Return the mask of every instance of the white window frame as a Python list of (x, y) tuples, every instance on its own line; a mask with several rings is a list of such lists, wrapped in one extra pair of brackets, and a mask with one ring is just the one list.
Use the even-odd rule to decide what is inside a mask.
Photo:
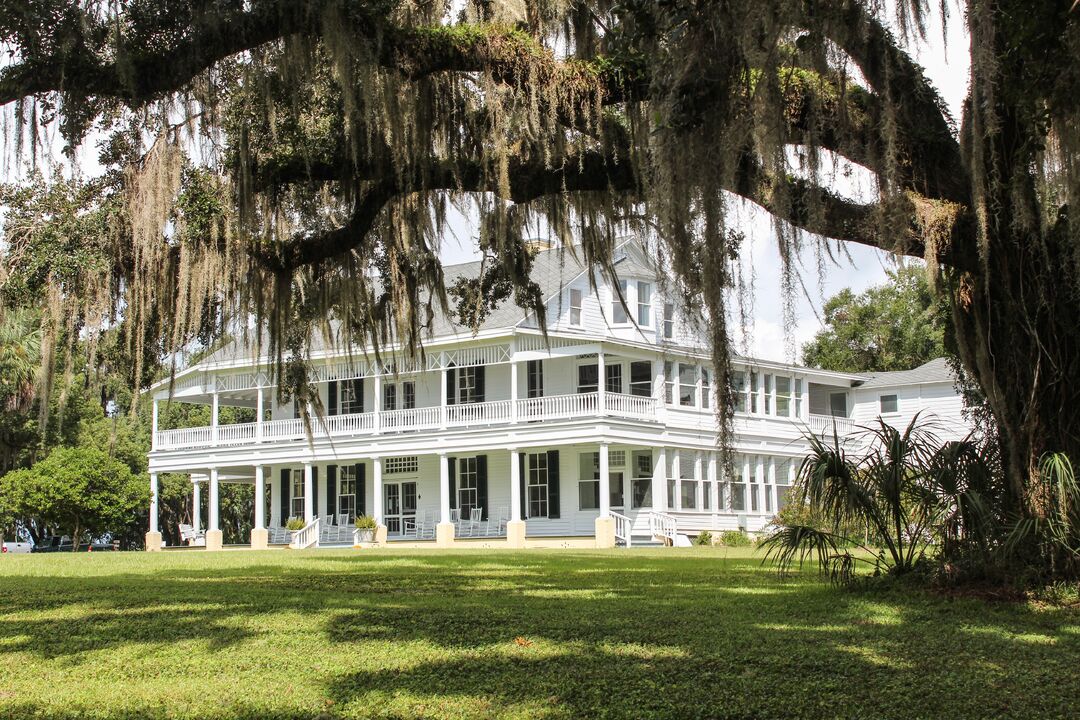
[[(630, 317), (627, 309), (631, 304), (631, 299), (629, 296), (628, 284), (626, 280), (618, 280), (618, 290), (612, 287), (612, 325), (626, 325), (630, 324)], [(622, 305), (625, 300), (626, 306)]]
[(362, 404), (354, 392), (354, 383), (363, 383), (361, 378), (338, 381), (338, 387), (339, 409), (340, 414), (358, 414), (363, 412)]
[(457, 466), (457, 505), (463, 517), (468, 517), (465, 510), (479, 506), (477, 459), (475, 456), (458, 457)]
[(411, 456), (396, 456), (386, 457), (383, 462), (383, 475), (417, 475), (419, 472), (419, 460), (417, 455)]
[(670, 302), (666, 302), (663, 307), (662, 335), (665, 340), (674, 340), (674, 327), (675, 323), (674, 314), (674, 304)]
[(548, 479), (548, 453), (529, 453), (526, 462), (526, 518), (547, 518), (549, 510)]
[(580, 327), (582, 323), (583, 295), (581, 289), (571, 288), (569, 291), (569, 323), (571, 326)]
[[(647, 328), (652, 328), (652, 284), (648, 282), (639, 280), (636, 284), (636, 294), (637, 322), (640, 327)], [(644, 296), (645, 300), (641, 300)]]
[(290, 500), (290, 517), (294, 517), (302, 519), (306, 517), (305, 508), (304, 475), (302, 469), (291, 469), (291, 484), (292, 492)]
[[(336, 510), (338, 514), (348, 513), (350, 519), (356, 518), (356, 486), (357, 482), (355, 466), (340, 466), (339, 468), (338, 487), (337, 485), (338, 498)], [(352, 499), (348, 507), (343, 507), (343, 501), (346, 499)], [(346, 489), (352, 490), (349, 492), (345, 492)]]
[[(782, 375), (776, 375), (774, 378), (775, 414), (780, 417), (790, 417), (792, 413), (793, 385), (793, 381), (790, 376)], [(783, 380), (787, 382), (787, 390), (783, 393), (780, 388), (780, 381)], [(785, 402), (787, 407), (785, 412), (781, 412), (781, 401)]]
[[(894, 415), (899, 414), (899, 398), (897, 393), (889, 393), (891, 394), (879, 395), (879, 414), (883, 416), (888, 415)], [(886, 411), (885, 408), (885, 400), (890, 397), (894, 406), (892, 410)]]

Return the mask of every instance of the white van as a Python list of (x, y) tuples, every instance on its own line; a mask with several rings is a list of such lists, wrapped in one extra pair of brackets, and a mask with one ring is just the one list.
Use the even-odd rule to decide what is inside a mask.
[(0, 549), (0, 553), (30, 553), (32, 548), (32, 544), (28, 542), (4, 542)]

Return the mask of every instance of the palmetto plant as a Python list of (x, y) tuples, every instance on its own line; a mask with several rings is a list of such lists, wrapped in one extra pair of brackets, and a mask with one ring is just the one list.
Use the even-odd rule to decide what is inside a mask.
[[(768, 557), (777, 561), (781, 573), (810, 558), (837, 583), (851, 581), (860, 563), (899, 575), (910, 571), (930, 546), (947, 540), (966, 543), (985, 535), (989, 504), (986, 496), (990, 475), (984, 452), (971, 440), (942, 443), (935, 437), (930, 423), (920, 423), (918, 415), (901, 431), (879, 420), (856, 437), (856, 445), (864, 449), (859, 457), (850, 455), (835, 433), (829, 441), (809, 434), (810, 452), (801, 463), (795, 502), (806, 502), (824, 526), (782, 525), (763, 542)], [(866, 527), (868, 533), (857, 536), (847, 530)]]
[(1024, 517), (1012, 524), (1005, 543), (1005, 551), (1009, 557), (1029, 561), (1027, 565), (1044, 569), (1045, 580), (1057, 577), (1076, 578), (1080, 573), (1080, 488), (1072, 464), (1064, 454), (1052, 453), (1043, 456), (1040, 463), (1038, 478), (1032, 489), (1034, 496), (1029, 504), (1037, 511), (1034, 516)]
[(39, 323), (30, 310), (10, 310), (0, 315), (0, 403), (5, 411), (24, 410), (33, 400), (35, 387), (41, 366), (41, 332)]

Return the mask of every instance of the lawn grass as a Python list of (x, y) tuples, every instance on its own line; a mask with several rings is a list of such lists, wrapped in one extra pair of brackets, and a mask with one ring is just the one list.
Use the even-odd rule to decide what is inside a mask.
[(454, 552), (373, 550), (5, 556), (0, 560), (0, 717), (206, 718), (351, 717), (674, 717), (1065, 717), (1080, 712), (1080, 613), (1065, 609), (947, 599), (911, 590), (848, 591), (831, 587), (810, 575), (781, 581), (747, 549), (688, 548), (603, 551)]

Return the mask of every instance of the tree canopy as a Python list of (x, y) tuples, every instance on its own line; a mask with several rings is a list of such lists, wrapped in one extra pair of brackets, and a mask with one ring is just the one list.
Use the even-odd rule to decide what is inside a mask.
[(825, 327), (802, 347), (803, 362), (809, 366), (841, 372), (879, 372), (911, 369), (946, 354), (945, 343), (945, 326), (948, 321), (947, 306), (931, 292), (924, 267), (912, 264), (888, 272), (888, 281), (856, 294), (848, 287), (826, 300), (823, 310)]
[[(438, 253), (450, 205), (471, 205), (481, 214), (480, 250), (491, 260), (470, 295), (494, 291), (543, 316), (522, 231), (542, 220), (603, 273), (611, 273), (614, 238), (625, 231), (648, 232), (656, 254), (672, 269), (676, 288), (707, 314), (724, 419), (731, 418), (728, 296), (739, 246), (726, 212), (735, 195), (774, 214), (786, 288), (793, 292), (794, 259), (811, 233), (924, 258), (951, 309), (961, 361), (982, 386), (1000, 429), (1011, 492), (1018, 505), (1035, 506), (1025, 485), (1043, 452), (1060, 449), (1080, 458), (1078, 398), (1080, 263), (1076, 209), (1080, 186), (1080, 16), (1067, 0), (967, 0), (962, 11), (972, 40), (970, 88), (962, 118), (951, 118), (909, 51), (924, 35), (928, 2), (864, 0), (544, 0), (451, 2), (304, 0), (142, 0), (121, 4), (60, 0), (31, 0), (0, 8), (0, 37), (14, 52), (0, 72), (0, 104), (11, 103), (22, 148), (34, 148), (43, 125), (55, 121), (72, 147), (92, 128), (104, 133), (102, 178), (76, 181), (45, 205), (50, 189), (24, 195), (7, 221), (0, 293), (42, 297), (46, 351), (58, 335), (122, 327), (136, 385), (146, 367), (192, 342), (251, 326), (274, 359), (281, 392), (308, 399), (307, 351), (316, 332), (340, 341), (420, 351), (431, 312), (449, 307)], [(836, 157), (867, 169), (877, 181), (873, 199), (856, 201), (833, 191), (823, 170)], [(56, 211), (68, 194), (86, 198), (93, 211)], [(47, 250), (74, 241), (85, 262)]]

